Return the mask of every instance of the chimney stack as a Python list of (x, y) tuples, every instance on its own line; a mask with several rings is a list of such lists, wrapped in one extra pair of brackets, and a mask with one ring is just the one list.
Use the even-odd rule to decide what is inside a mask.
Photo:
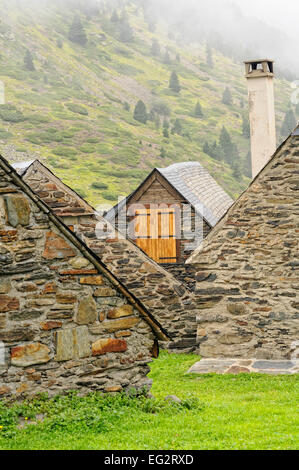
[(252, 173), (252, 177), (255, 178), (270, 159), (276, 150), (276, 134), (275, 117), (274, 94), (274, 85), (273, 81), (274, 75), (274, 71), (273, 67), (274, 61), (266, 59), (264, 60), (245, 61), (247, 84), (248, 82), (249, 109), (250, 117), (251, 139)]

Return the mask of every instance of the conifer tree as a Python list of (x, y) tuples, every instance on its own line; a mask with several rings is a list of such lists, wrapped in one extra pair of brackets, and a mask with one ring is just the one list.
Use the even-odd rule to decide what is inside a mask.
[(281, 134), (283, 137), (287, 137), (294, 129), (296, 126), (297, 122), (296, 118), (292, 109), (290, 108), (285, 115), (281, 130)]
[(233, 176), (237, 181), (241, 182), (242, 180), (242, 175), (239, 162), (237, 160), (233, 165)]
[(156, 57), (160, 57), (161, 53), (160, 45), (157, 39), (154, 39), (154, 40), (151, 47), (151, 52), (152, 56)]
[(198, 101), (195, 107), (195, 112), (194, 112), (196, 117), (200, 117), (201, 118), (203, 117), (203, 113), (201, 105), (199, 101)]
[(146, 106), (143, 101), (139, 100), (136, 105), (135, 107), (134, 114), (134, 118), (135, 120), (144, 124), (146, 124), (148, 119), (147, 110), (146, 111)]
[(161, 121), (160, 123), (160, 118), (158, 114), (155, 114), (155, 120), (154, 118), (155, 127), (157, 130), (160, 129)]
[(209, 142), (205, 142), (203, 148), (203, 152), (207, 154), (208, 155), (210, 155), (210, 147), (208, 143)]
[(171, 75), (170, 81), (169, 84), (169, 88), (175, 92), (178, 93), (181, 91), (181, 88), (178, 76), (176, 72), (174, 70)]
[(165, 118), (164, 117), (163, 124), (163, 128), (169, 129), (170, 125), (168, 120)]
[(225, 90), (224, 89), (222, 100), (223, 104), (229, 105), (229, 106), (233, 104), (232, 95), (230, 90), (227, 86)]
[(244, 161), (243, 166), (243, 174), (246, 176), (250, 178), (252, 178), (252, 166), (251, 155), (251, 151), (248, 151), (248, 152)]
[(250, 125), (248, 117), (245, 115), (243, 115), (242, 122), (242, 133), (243, 137), (248, 138), (250, 138)]
[(119, 22), (120, 19), (119, 18), (118, 14), (116, 10), (114, 10), (111, 17), (111, 22), (115, 23)]
[(220, 136), (219, 145), (222, 148), (225, 161), (230, 164), (232, 164), (234, 151), (234, 148), (230, 135), (225, 127), (223, 125)]
[(169, 138), (169, 132), (167, 128), (163, 127), (163, 135), (165, 138)]
[(165, 158), (166, 156), (166, 152), (164, 147), (162, 147), (160, 151), (160, 156), (161, 158)]
[(134, 38), (133, 31), (131, 27), (126, 13), (124, 13), (121, 18), (120, 23), (120, 29), (119, 40), (122, 42), (128, 43), (133, 42)]
[(212, 69), (214, 68), (214, 62), (213, 58), (212, 49), (209, 45), (207, 45), (206, 56), (206, 62), (208, 67)]
[(172, 134), (176, 134), (181, 135), (182, 133), (182, 125), (179, 119), (176, 119), (174, 123), (173, 127), (171, 131)]
[(171, 60), (170, 55), (168, 51), (166, 51), (164, 55), (163, 60), (164, 64), (170, 65), (171, 64)]
[(74, 19), (69, 31), (69, 36), (68, 36), (70, 40), (71, 41), (80, 45), (85, 46), (87, 42), (87, 37), (84, 29), (80, 19), (77, 15)]
[(25, 68), (29, 71), (35, 71), (35, 67), (33, 61), (32, 55), (30, 51), (28, 50), (26, 50), (26, 53), (24, 58), (24, 62)]

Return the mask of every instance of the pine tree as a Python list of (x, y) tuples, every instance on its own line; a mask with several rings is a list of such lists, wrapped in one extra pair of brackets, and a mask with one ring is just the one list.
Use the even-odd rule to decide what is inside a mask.
[(168, 139), (169, 137), (169, 132), (167, 128), (163, 127), (163, 136)]
[(243, 115), (242, 122), (242, 133), (243, 137), (248, 138), (250, 138), (250, 125), (248, 117), (245, 115)]
[(26, 50), (26, 53), (24, 59), (24, 64), (26, 69), (30, 71), (35, 71), (35, 67), (33, 61), (32, 55), (30, 51), (28, 50)]
[(57, 47), (61, 49), (63, 48), (63, 42), (59, 37), (56, 42)]
[(84, 29), (83, 26), (79, 17), (75, 17), (69, 31), (69, 36), (68, 36), (70, 40), (71, 41), (80, 45), (85, 46), (87, 42), (87, 37)]
[(151, 47), (151, 52), (152, 56), (156, 57), (160, 57), (161, 53), (160, 45), (157, 39), (154, 39), (154, 40)]
[(135, 107), (134, 114), (134, 118), (135, 120), (144, 124), (146, 124), (148, 119), (148, 117), (146, 107), (143, 101), (139, 100)]
[(222, 148), (225, 161), (230, 164), (232, 164), (233, 159), (234, 147), (230, 136), (228, 132), (224, 126), (223, 125), (220, 136), (219, 145)]
[(237, 181), (241, 182), (242, 180), (242, 175), (239, 162), (238, 161), (233, 164), (233, 176)]
[(163, 146), (160, 151), (160, 156), (161, 158), (165, 158), (166, 156), (166, 152)]
[(126, 111), (130, 111), (130, 104), (127, 102), (124, 103), (124, 108)]
[(170, 125), (168, 120), (165, 118), (164, 117), (163, 124), (163, 128), (169, 129)]
[(287, 137), (294, 129), (296, 126), (297, 122), (296, 118), (292, 109), (290, 108), (285, 115), (281, 130), (281, 134), (283, 137)]
[(203, 113), (201, 105), (199, 101), (198, 101), (195, 107), (195, 112), (194, 112), (196, 117), (200, 117), (201, 118), (203, 117)]
[(173, 127), (171, 131), (172, 134), (176, 134), (181, 135), (182, 133), (182, 125), (179, 119), (176, 119), (174, 123)]
[(234, 143), (232, 143), (232, 147), (231, 162), (232, 167), (235, 163), (240, 161), (240, 157), (239, 150), (236, 144)]
[(206, 63), (209, 68), (213, 69), (214, 67), (214, 62), (212, 52), (212, 48), (208, 45), (207, 44), (206, 59)]
[(119, 40), (122, 42), (128, 43), (133, 42), (134, 38), (133, 31), (131, 27), (126, 14), (123, 14), (120, 21), (120, 29)]
[(156, 114), (155, 116), (155, 113), (153, 109), (151, 109), (150, 113), (148, 115), (148, 120), (152, 122), (154, 122)]
[(227, 86), (226, 89), (224, 91), (222, 99), (223, 104), (229, 105), (229, 106), (233, 104), (232, 95), (230, 90)]
[(176, 56), (176, 62), (179, 63), (181, 62), (181, 57), (179, 53), (177, 53)]
[(210, 155), (210, 147), (208, 143), (209, 142), (205, 142), (203, 148), (203, 152), (207, 154), (208, 155)]
[(155, 114), (155, 120), (154, 118), (155, 127), (157, 130), (160, 129), (161, 121), (160, 123), (160, 118), (158, 114)]
[(168, 51), (166, 51), (164, 55), (163, 60), (164, 64), (170, 65), (171, 64), (171, 60), (170, 55)]
[(179, 93), (181, 90), (181, 88), (178, 76), (176, 72), (174, 70), (171, 75), (171, 76), (169, 84), (169, 88), (173, 90), (174, 92)]
[(111, 17), (111, 22), (115, 23), (119, 22), (119, 18), (118, 14), (116, 10), (114, 10)]
[(243, 166), (243, 174), (246, 176), (250, 178), (252, 178), (252, 166), (251, 155), (251, 151), (248, 151), (248, 152), (244, 161)]

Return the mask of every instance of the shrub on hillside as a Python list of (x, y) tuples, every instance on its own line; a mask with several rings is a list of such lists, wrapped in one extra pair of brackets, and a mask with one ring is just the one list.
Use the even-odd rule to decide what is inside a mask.
[(84, 107), (78, 104), (74, 103), (69, 103), (68, 105), (67, 103), (67, 108), (71, 111), (75, 113), (87, 116), (88, 114), (88, 110)]
[(108, 189), (108, 185), (106, 183), (95, 181), (97, 182), (93, 182), (91, 185), (92, 188), (95, 189), (103, 190)]
[(114, 193), (108, 192), (103, 192), (102, 196), (103, 196), (104, 199), (111, 201), (116, 201), (117, 199), (117, 198)]
[(16, 123), (25, 121), (27, 119), (26, 118), (21, 111), (19, 111), (16, 107), (12, 105), (7, 104), (5, 105), (0, 106), (0, 118), (4, 121)]
[(53, 150), (53, 152), (55, 155), (68, 157), (72, 157), (76, 156), (78, 152), (75, 149), (66, 147), (57, 147), (57, 148)]

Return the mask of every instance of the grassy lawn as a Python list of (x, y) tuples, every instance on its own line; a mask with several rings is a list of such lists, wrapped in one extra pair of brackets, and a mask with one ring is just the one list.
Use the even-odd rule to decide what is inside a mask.
[[(43, 398), (33, 403), (16, 404), (9, 408), (0, 400), (0, 449), (6, 449), (149, 449), (175, 450), (208, 449), (298, 449), (299, 445), (298, 394), (298, 376), (282, 376), (272, 377), (260, 375), (218, 376), (214, 375), (196, 376), (185, 375), (186, 371), (199, 357), (188, 355), (171, 355), (164, 353), (152, 364), (151, 376), (154, 380), (152, 392), (156, 399), (126, 397), (122, 396), (105, 396), (94, 394), (84, 398), (80, 398), (73, 394), (51, 400)], [(36, 425), (32, 424), (19, 429), (19, 423), (34, 421), (37, 414), (44, 414), (44, 421)], [(182, 400), (182, 404), (168, 403), (163, 399), (169, 394), (175, 394)]]

